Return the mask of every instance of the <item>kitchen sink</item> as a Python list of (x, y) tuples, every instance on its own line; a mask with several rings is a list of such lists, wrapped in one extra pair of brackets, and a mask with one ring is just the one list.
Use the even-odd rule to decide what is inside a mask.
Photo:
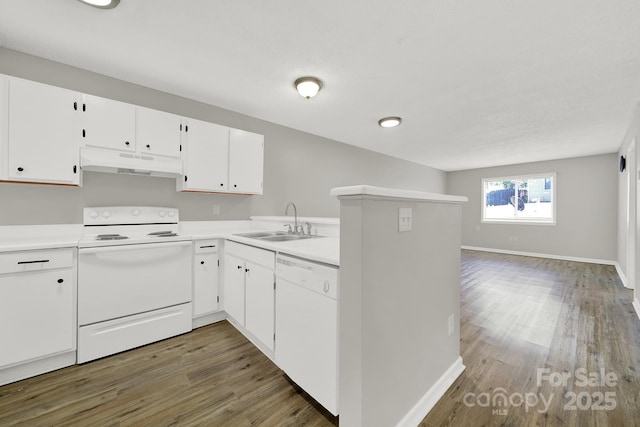
[(289, 233), (282, 231), (265, 231), (261, 232), (255, 232), (243, 233), (235, 234), (233, 235), (250, 238), (261, 239), (267, 237), (275, 237), (283, 235), (287, 235)]
[(265, 241), (278, 242), (301, 240), (306, 239), (324, 237), (322, 236), (313, 235), (295, 234), (279, 231), (266, 231), (262, 232), (254, 232), (234, 234), (237, 236), (256, 239)]
[(269, 241), (284, 241), (301, 240), (305, 239), (323, 237), (321, 236), (308, 235), (288, 234), (283, 234), (285, 235), (281, 235), (265, 237), (260, 238), (260, 240)]

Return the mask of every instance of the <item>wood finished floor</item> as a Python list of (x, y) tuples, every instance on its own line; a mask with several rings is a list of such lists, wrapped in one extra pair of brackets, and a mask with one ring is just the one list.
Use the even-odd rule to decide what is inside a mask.
[[(462, 252), (461, 323), (461, 351), (466, 369), (420, 425), (424, 427), (461, 426), (640, 426), (640, 324), (631, 305), (631, 292), (622, 286), (613, 267), (600, 265), (466, 251)], [(0, 387), (0, 426), (250, 426), (337, 426), (338, 421), (289, 381), (278, 368), (229, 324), (221, 322), (184, 335), (79, 366), (74, 366), (12, 384)], [(507, 394), (542, 393), (547, 400), (554, 393), (549, 410), (543, 413), (518, 407), (509, 407), (503, 415), (492, 414), (492, 407), (468, 407), (463, 402), (466, 393), (492, 393), (501, 386)], [(616, 387), (576, 387), (572, 378), (566, 386), (536, 385), (536, 368), (549, 368), (550, 372), (573, 372), (580, 367), (594, 373), (601, 368), (618, 375)], [(614, 392), (617, 407), (611, 411), (564, 410), (566, 391), (583, 392)]]
[[(632, 291), (623, 287), (613, 266), (600, 265), (471, 251), (462, 251), (461, 324), (461, 352), (466, 369), (422, 422), (420, 427), (465, 426), (610, 426), (614, 427), (640, 426), (640, 323), (632, 306)], [(493, 407), (467, 406), (464, 402), (468, 392), (467, 402), (485, 404), (485, 397), (478, 398), (482, 392), (492, 397), (500, 393), (498, 388), (503, 388), (506, 395), (533, 393), (551, 403), (545, 412), (543, 403), (527, 411), (524, 406)], [(574, 410), (564, 406), (569, 402), (564, 396), (566, 392), (590, 394), (594, 404), (593, 393), (615, 393), (616, 408), (612, 410), (578, 410), (589, 406), (589, 396), (583, 395), (581, 404)], [(603, 370), (617, 374), (618, 380), (615, 387), (582, 387), (574, 372), (581, 367), (589, 373)], [(551, 386), (547, 380), (538, 387), (537, 368), (548, 368), (549, 372), (570, 373), (566, 386)], [(512, 401), (517, 405), (520, 399), (516, 396)], [(493, 414), (494, 408), (503, 412)]]

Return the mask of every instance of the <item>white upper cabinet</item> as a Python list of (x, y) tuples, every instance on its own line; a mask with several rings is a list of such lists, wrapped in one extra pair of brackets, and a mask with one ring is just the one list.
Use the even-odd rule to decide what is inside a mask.
[(228, 152), (229, 128), (211, 123), (193, 119), (183, 119), (183, 176), (177, 179), (177, 188), (180, 191), (226, 192), (228, 188)]
[(135, 119), (136, 127), (135, 140), (138, 151), (142, 154), (158, 155), (172, 157), (180, 157), (181, 117), (170, 113), (143, 107), (136, 107), (136, 114)]
[(73, 137), (74, 105), (77, 106), (78, 94), (69, 90), (17, 78), (9, 77), (4, 80), (4, 89), (5, 95), (4, 106), (0, 111), (7, 110), (9, 116), (2, 120), (7, 125), (0, 139), (3, 146), (1, 151), (6, 157), (2, 162), (1, 178), (16, 181), (76, 185), (80, 184), (79, 157), (77, 139)]
[(264, 136), (257, 134), (237, 129), (231, 129), (229, 143), (229, 192), (233, 192), (245, 194), (263, 194), (263, 169), (264, 147)]
[(91, 95), (83, 94), (82, 105), (78, 106), (81, 118), (78, 122), (81, 128), (77, 130), (81, 138), (81, 145), (85, 146), (135, 152), (136, 148), (135, 139), (136, 127), (135, 120), (136, 106), (129, 104)]

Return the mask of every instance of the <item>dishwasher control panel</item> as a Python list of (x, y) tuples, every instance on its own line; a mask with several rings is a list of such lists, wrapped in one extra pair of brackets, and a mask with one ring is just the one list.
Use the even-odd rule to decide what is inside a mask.
[(277, 279), (284, 280), (330, 298), (337, 299), (338, 293), (338, 268), (301, 259), (284, 255), (278, 255), (276, 261), (276, 275)]

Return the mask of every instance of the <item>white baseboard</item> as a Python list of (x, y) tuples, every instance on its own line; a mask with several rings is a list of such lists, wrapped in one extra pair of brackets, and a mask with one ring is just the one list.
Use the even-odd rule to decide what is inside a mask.
[(633, 302), (633, 306), (639, 319), (640, 319), (640, 300), (639, 302), (638, 298), (635, 298)]
[(418, 425), (430, 411), (445, 393), (447, 390), (464, 370), (465, 368), (461, 357), (458, 357), (456, 360), (447, 370), (399, 422), (396, 427), (414, 427)]
[(517, 251), (501, 249), (467, 246), (464, 245), (460, 247), (463, 249), (478, 251), (490, 252), (514, 255), (527, 256), (532, 257), (552, 259), (589, 263), (607, 265), (616, 265), (616, 261), (608, 260), (596, 259), (577, 257), (549, 254), (535, 253), (529, 252)]
[(633, 288), (628, 286), (628, 282), (625, 274), (618, 263), (619, 262), (615, 262), (614, 264), (619, 277), (623, 285), (628, 289), (633, 289)]

